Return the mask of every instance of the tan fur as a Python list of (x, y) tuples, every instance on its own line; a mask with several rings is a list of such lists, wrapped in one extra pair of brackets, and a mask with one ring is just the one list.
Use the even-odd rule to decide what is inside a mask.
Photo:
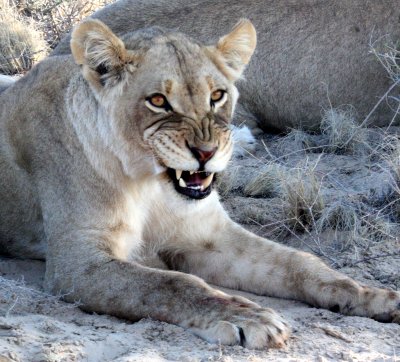
[[(208, 341), (226, 344), (241, 344), (249, 348), (281, 347), (291, 333), (287, 324), (274, 310), (262, 307), (244, 298), (230, 296), (209, 286), (206, 282), (261, 294), (298, 299), (320, 307), (337, 309), (343, 313), (399, 322), (399, 292), (364, 287), (347, 277), (330, 269), (314, 256), (284, 247), (250, 233), (230, 220), (219, 202), (216, 190), (200, 200), (190, 199), (177, 191), (167, 169), (218, 172), (226, 167), (232, 151), (229, 122), (237, 96), (233, 78), (240, 76), (254, 49), (256, 41), (254, 28), (249, 21), (243, 21), (213, 47), (205, 47), (177, 33), (171, 33), (156, 28), (144, 30), (119, 38), (100, 22), (91, 20), (80, 24), (71, 35), (73, 56), (53, 57), (41, 63), (0, 96), (0, 243), (2, 250), (12, 255), (46, 259), (46, 288), (54, 293), (62, 293), (68, 301), (79, 300), (84, 310), (115, 315), (133, 320), (149, 317), (180, 325)], [(167, 93), (172, 112), (157, 108), (148, 100), (156, 93)], [(226, 97), (212, 108), (210, 102), (211, 93), (217, 89), (226, 89)], [(201, 157), (208, 153), (214, 152), (206, 161)]]
[[(400, 39), (400, 8), (398, 0), (358, 0), (344, 1), (310, 0), (282, 0), (276, 1), (254, 0), (224, 0), (220, 1), (198, 0), (189, 4), (187, 0), (119, 0), (95, 13), (94, 17), (104, 22), (117, 34), (122, 35), (142, 27), (156, 25), (178, 30), (207, 43), (212, 42), (216, 35), (226, 32), (240, 17), (250, 18), (258, 32), (257, 50), (246, 72), (246, 81), (237, 83), (241, 96), (235, 116), (237, 124), (250, 119), (266, 130), (276, 129), (285, 130), (295, 127), (318, 129), (325, 109), (351, 104), (357, 113), (357, 120), (362, 121), (391, 86), (391, 82), (384, 69), (370, 52), (369, 43), (388, 35), (394, 43)], [(369, 118), (369, 125), (387, 125), (392, 121), (397, 104), (388, 97), (382, 101), (377, 109)], [(69, 52), (68, 37), (58, 45), (53, 54), (65, 54)], [(223, 49), (223, 37), (218, 46)], [(400, 115), (393, 122), (399, 124)], [(395, 89), (391, 95), (396, 96)], [(382, 45), (384, 41), (376, 43)]]

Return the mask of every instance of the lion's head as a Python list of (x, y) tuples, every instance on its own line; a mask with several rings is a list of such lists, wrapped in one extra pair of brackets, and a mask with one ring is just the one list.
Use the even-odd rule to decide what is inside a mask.
[(255, 48), (256, 42), (255, 29), (249, 21), (243, 20), (236, 25), (232, 32), (222, 38), (213, 46), (204, 46), (178, 33), (172, 33), (159, 28), (151, 28), (127, 34), (120, 38), (98, 20), (87, 20), (76, 27), (72, 34), (71, 47), (75, 61), (82, 66), (82, 73), (100, 105), (107, 121), (107, 132), (103, 132), (104, 138), (114, 138), (118, 144), (118, 155), (128, 175), (134, 167), (132, 160), (141, 147), (143, 158), (154, 158), (174, 183), (176, 191), (191, 198), (200, 199), (210, 195), (215, 172), (220, 172), (226, 167), (232, 152), (232, 145), (229, 124), (238, 95), (234, 83), (241, 75)]

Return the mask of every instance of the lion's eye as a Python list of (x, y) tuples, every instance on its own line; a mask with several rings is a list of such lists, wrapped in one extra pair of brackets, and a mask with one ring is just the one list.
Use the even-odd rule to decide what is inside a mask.
[(167, 103), (168, 103), (165, 97), (161, 94), (154, 94), (148, 99), (151, 104), (156, 107), (163, 108), (164, 108)]
[(224, 100), (226, 95), (226, 91), (222, 90), (217, 90), (213, 92), (212, 93), (210, 99), (211, 106), (215, 106), (215, 104)]
[(152, 109), (155, 111), (157, 110), (155, 108), (158, 108), (162, 109), (167, 112), (172, 111), (172, 108), (165, 96), (159, 93), (156, 93), (146, 98), (146, 99), (147, 104), (151, 107), (155, 107)]

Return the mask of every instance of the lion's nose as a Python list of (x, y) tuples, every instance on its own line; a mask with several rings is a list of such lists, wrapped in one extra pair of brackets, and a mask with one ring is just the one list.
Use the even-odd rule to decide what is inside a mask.
[(200, 167), (203, 167), (207, 161), (208, 162), (211, 159), (217, 150), (217, 147), (208, 147), (205, 146), (201, 147), (190, 147), (190, 149), (195, 158), (199, 161), (200, 165)]

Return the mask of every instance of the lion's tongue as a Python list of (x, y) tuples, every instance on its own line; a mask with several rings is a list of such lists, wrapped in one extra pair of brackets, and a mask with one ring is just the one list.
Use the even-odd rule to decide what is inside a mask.
[(201, 178), (199, 173), (194, 173), (191, 175), (189, 174), (188, 176), (184, 178), (185, 181), (187, 186), (201, 186), (202, 184), (202, 178)]
[(186, 171), (184, 171), (179, 181), (179, 185), (182, 187), (186, 187), (191, 188), (204, 190), (209, 187), (213, 179), (214, 173), (212, 173), (208, 175), (204, 173), (196, 172), (190, 174), (190, 172)]

